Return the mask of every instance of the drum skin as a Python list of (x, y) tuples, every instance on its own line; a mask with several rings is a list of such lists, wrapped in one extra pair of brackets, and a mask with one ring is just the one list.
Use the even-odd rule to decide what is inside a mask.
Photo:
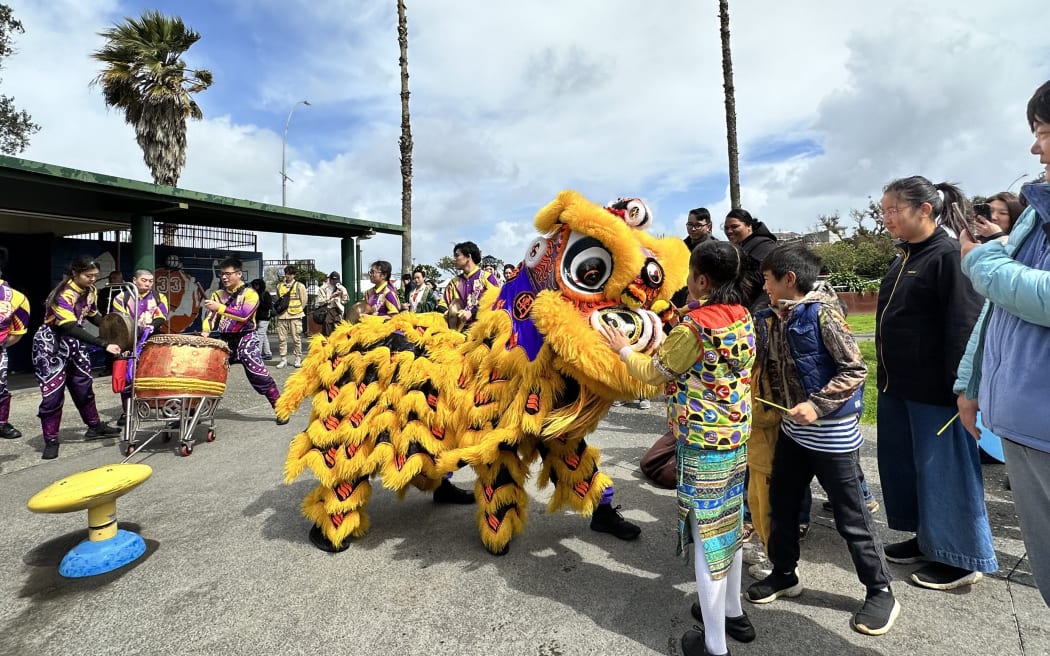
[(132, 320), (129, 316), (116, 312), (111, 312), (103, 317), (100, 322), (99, 329), (99, 334), (100, 338), (108, 343), (114, 343), (118, 344), (121, 350), (125, 352), (130, 351), (134, 345), (132, 340), (133, 330)]
[(224, 341), (197, 336), (176, 334), (172, 335), (156, 335), (147, 340), (140, 355), (135, 378), (135, 393), (137, 397), (148, 398), (193, 395), (220, 396), (224, 393), (228, 370), (229, 349)]

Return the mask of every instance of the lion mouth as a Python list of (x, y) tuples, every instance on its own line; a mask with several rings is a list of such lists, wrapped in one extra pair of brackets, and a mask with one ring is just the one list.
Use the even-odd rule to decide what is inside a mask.
[(647, 354), (655, 352), (663, 342), (664, 336), (662, 328), (662, 323), (658, 316), (649, 310), (642, 308), (634, 310), (621, 306), (617, 306), (600, 309), (595, 311), (589, 317), (591, 327), (598, 332), (602, 323), (619, 331), (628, 338), (630, 345), (635, 351)]

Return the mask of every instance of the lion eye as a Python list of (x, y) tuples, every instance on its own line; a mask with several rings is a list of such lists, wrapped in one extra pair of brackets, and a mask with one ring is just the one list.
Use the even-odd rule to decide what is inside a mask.
[(574, 233), (569, 238), (563, 260), (562, 272), (565, 283), (575, 291), (587, 294), (597, 293), (601, 290), (612, 274), (613, 264), (611, 253), (595, 238)]
[(645, 283), (651, 288), (657, 289), (662, 285), (664, 278), (664, 273), (660, 264), (651, 258), (646, 263), (644, 271), (645, 279)]

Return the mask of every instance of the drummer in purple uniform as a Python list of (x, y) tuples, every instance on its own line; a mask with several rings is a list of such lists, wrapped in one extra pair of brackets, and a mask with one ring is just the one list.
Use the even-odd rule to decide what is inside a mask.
[[(258, 293), (243, 282), (242, 261), (235, 257), (229, 257), (220, 263), (220, 276), (221, 288), (212, 293), (211, 297), (203, 303), (204, 313), (202, 335), (207, 337), (212, 332), (217, 333), (213, 337), (225, 341), (231, 350), (230, 364), (241, 363), (251, 386), (274, 406), (280, 394), (276, 384), (263, 363), (259, 341), (256, 334), (255, 313), (259, 303)], [(275, 422), (279, 425), (287, 424), (289, 420), (277, 418)]]
[[(113, 296), (110, 312), (127, 317), (130, 322), (137, 323), (138, 341), (136, 345), (136, 353), (140, 353), (143, 344), (150, 335), (157, 332), (166, 320), (168, 313), (168, 301), (165, 295), (154, 289), (154, 273), (147, 269), (139, 269), (134, 272), (132, 281), (137, 291), (137, 299), (132, 299), (127, 291), (122, 292)], [(124, 426), (127, 418), (126, 414), (131, 395), (131, 385), (121, 391), (122, 412), (117, 422), (117, 426)], [(128, 381), (133, 377), (133, 365), (128, 364)], [(118, 366), (134, 362), (134, 360), (117, 361), (114, 366)]]
[(438, 304), (438, 311), (446, 313), (453, 302), (457, 302), (460, 308), (458, 314), (460, 331), (466, 332), (476, 319), (481, 296), (490, 288), (500, 288), (494, 272), (485, 272), (478, 266), (481, 262), (480, 248), (472, 240), (454, 245), (453, 264), (461, 272), (451, 280), (446, 287), (442, 298)]
[(372, 314), (379, 316), (386, 317), (399, 313), (401, 303), (396, 289), (390, 282), (392, 271), (392, 266), (390, 262), (381, 260), (372, 263), (369, 268), (368, 275), (374, 286), (366, 292), (366, 301), (372, 309)]
[[(0, 439), (16, 439), (21, 437), (22, 433), (8, 422), (11, 396), (7, 386), (8, 366), (7, 348), (18, 342), (27, 331), (29, 315), (29, 304), (25, 296), (0, 277)], [(0, 247), (0, 276), (7, 260), (7, 250)]]
[(92, 388), (91, 365), (84, 344), (102, 347), (112, 355), (120, 355), (120, 347), (114, 343), (109, 343), (87, 332), (82, 326), (85, 319), (97, 326), (100, 320), (96, 305), (97, 294), (94, 285), (100, 266), (88, 256), (80, 256), (72, 261), (61, 283), (53, 289), (46, 300), (44, 321), (34, 335), (32, 349), (33, 366), (42, 397), (38, 412), (43, 430), (44, 444), (42, 459), (55, 459), (59, 451), (59, 434), (66, 387), (87, 428), (85, 438), (90, 439), (120, 434), (120, 428), (109, 426), (99, 418)]

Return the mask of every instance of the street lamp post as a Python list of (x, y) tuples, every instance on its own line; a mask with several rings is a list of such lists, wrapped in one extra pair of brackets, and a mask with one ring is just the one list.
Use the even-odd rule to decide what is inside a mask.
[[(288, 180), (286, 173), (286, 150), (288, 130), (292, 116), (296, 108), (300, 104), (311, 106), (310, 102), (306, 100), (301, 100), (291, 106), (284, 129), (282, 144), (282, 166), (281, 170), (282, 188), (282, 207), (286, 207), (286, 184)], [(282, 256), (285, 261), (289, 260), (287, 233), (282, 233)]]

